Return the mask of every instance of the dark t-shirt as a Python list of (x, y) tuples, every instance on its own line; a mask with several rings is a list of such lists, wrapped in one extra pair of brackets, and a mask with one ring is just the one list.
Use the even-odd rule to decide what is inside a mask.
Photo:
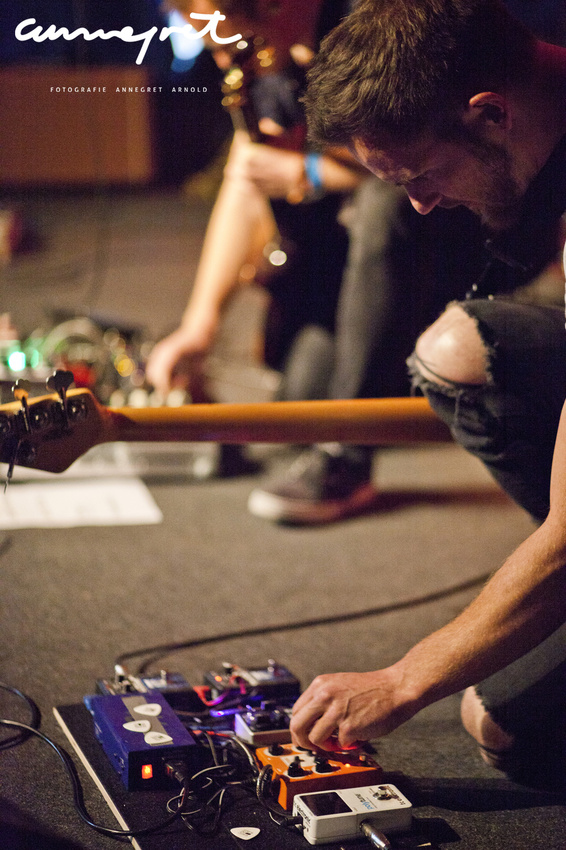
[(501, 263), (505, 264), (511, 271), (510, 277), (516, 285), (532, 280), (550, 261), (555, 259), (559, 248), (558, 235), (560, 219), (566, 211), (566, 135), (555, 148), (544, 166), (529, 186), (521, 204), (521, 214), (517, 223), (509, 230), (501, 234), (487, 238), (485, 245), (493, 260), (482, 278), (477, 294), (484, 295), (501, 288), (493, 285), (494, 280), (501, 281)]

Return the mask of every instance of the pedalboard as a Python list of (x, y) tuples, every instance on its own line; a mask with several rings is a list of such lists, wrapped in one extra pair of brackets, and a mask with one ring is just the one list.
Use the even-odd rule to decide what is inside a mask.
[(293, 816), (301, 818), (303, 836), (311, 845), (335, 843), (354, 839), (362, 835), (362, 825), (367, 825), (380, 832), (389, 833), (410, 830), (412, 822), (412, 805), (396, 786), (386, 783), (376, 785), (347, 788), (311, 793), (304, 793), (296, 795), (293, 804)]
[(95, 735), (112, 765), (129, 791), (140, 790), (153, 790), (170, 787), (172, 782), (167, 773), (165, 762), (172, 759), (184, 761), (195, 774), (204, 764), (207, 752), (199, 745), (190, 731), (185, 728), (163, 695), (158, 692), (148, 694), (86, 696), (83, 702), (93, 717)]
[(295, 796), (306, 793), (358, 787), (381, 782), (384, 776), (383, 769), (369, 754), (361, 750), (354, 750), (335, 752), (310, 751), (288, 744), (274, 743), (267, 747), (261, 747), (256, 750), (256, 757), (262, 765), (271, 767), (274, 796), (283, 809), (291, 811)]
[(246, 668), (236, 664), (223, 663), (221, 672), (211, 671), (204, 675), (204, 682), (210, 689), (213, 700), (222, 697), (243, 696), (281, 702), (290, 700), (295, 701), (300, 695), (300, 682), (287, 668), (275, 661), (270, 660), (265, 668)]

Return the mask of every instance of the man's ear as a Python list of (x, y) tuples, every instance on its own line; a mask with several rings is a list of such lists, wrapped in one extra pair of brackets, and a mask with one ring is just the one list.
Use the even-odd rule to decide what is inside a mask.
[(504, 96), (491, 92), (483, 92), (473, 96), (469, 101), (464, 114), (464, 123), (471, 127), (488, 132), (494, 130), (510, 130), (512, 123), (508, 100)]

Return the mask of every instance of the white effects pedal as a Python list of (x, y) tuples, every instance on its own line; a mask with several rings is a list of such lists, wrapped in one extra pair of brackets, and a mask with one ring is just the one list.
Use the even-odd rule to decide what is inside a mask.
[(298, 794), (293, 801), (293, 815), (301, 818), (303, 822), (302, 829), (304, 838), (313, 845), (344, 841), (361, 836), (362, 824), (367, 823), (380, 832), (389, 833), (410, 830), (412, 821), (412, 804), (394, 785), (384, 783), (378, 785)]

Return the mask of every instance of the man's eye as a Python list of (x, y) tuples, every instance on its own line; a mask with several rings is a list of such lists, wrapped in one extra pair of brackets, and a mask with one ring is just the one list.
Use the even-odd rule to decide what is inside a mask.
[(397, 181), (394, 185), (402, 188), (407, 189), (414, 186), (416, 182), (421, 180), (420, 175), (414, 178)]
[(414, 177), (410, 178), (403, 179), (395, 182), (394, 185), (399, 187), (406, 188), (412, 187), (420, 184), (426, 180), (429, 176), (429, 172), (425, 172)]
[(410, 184), (412, 185), (419, 184), (425, 182), (428, 177), (428, 173), (423, 173), (411, 179)]

